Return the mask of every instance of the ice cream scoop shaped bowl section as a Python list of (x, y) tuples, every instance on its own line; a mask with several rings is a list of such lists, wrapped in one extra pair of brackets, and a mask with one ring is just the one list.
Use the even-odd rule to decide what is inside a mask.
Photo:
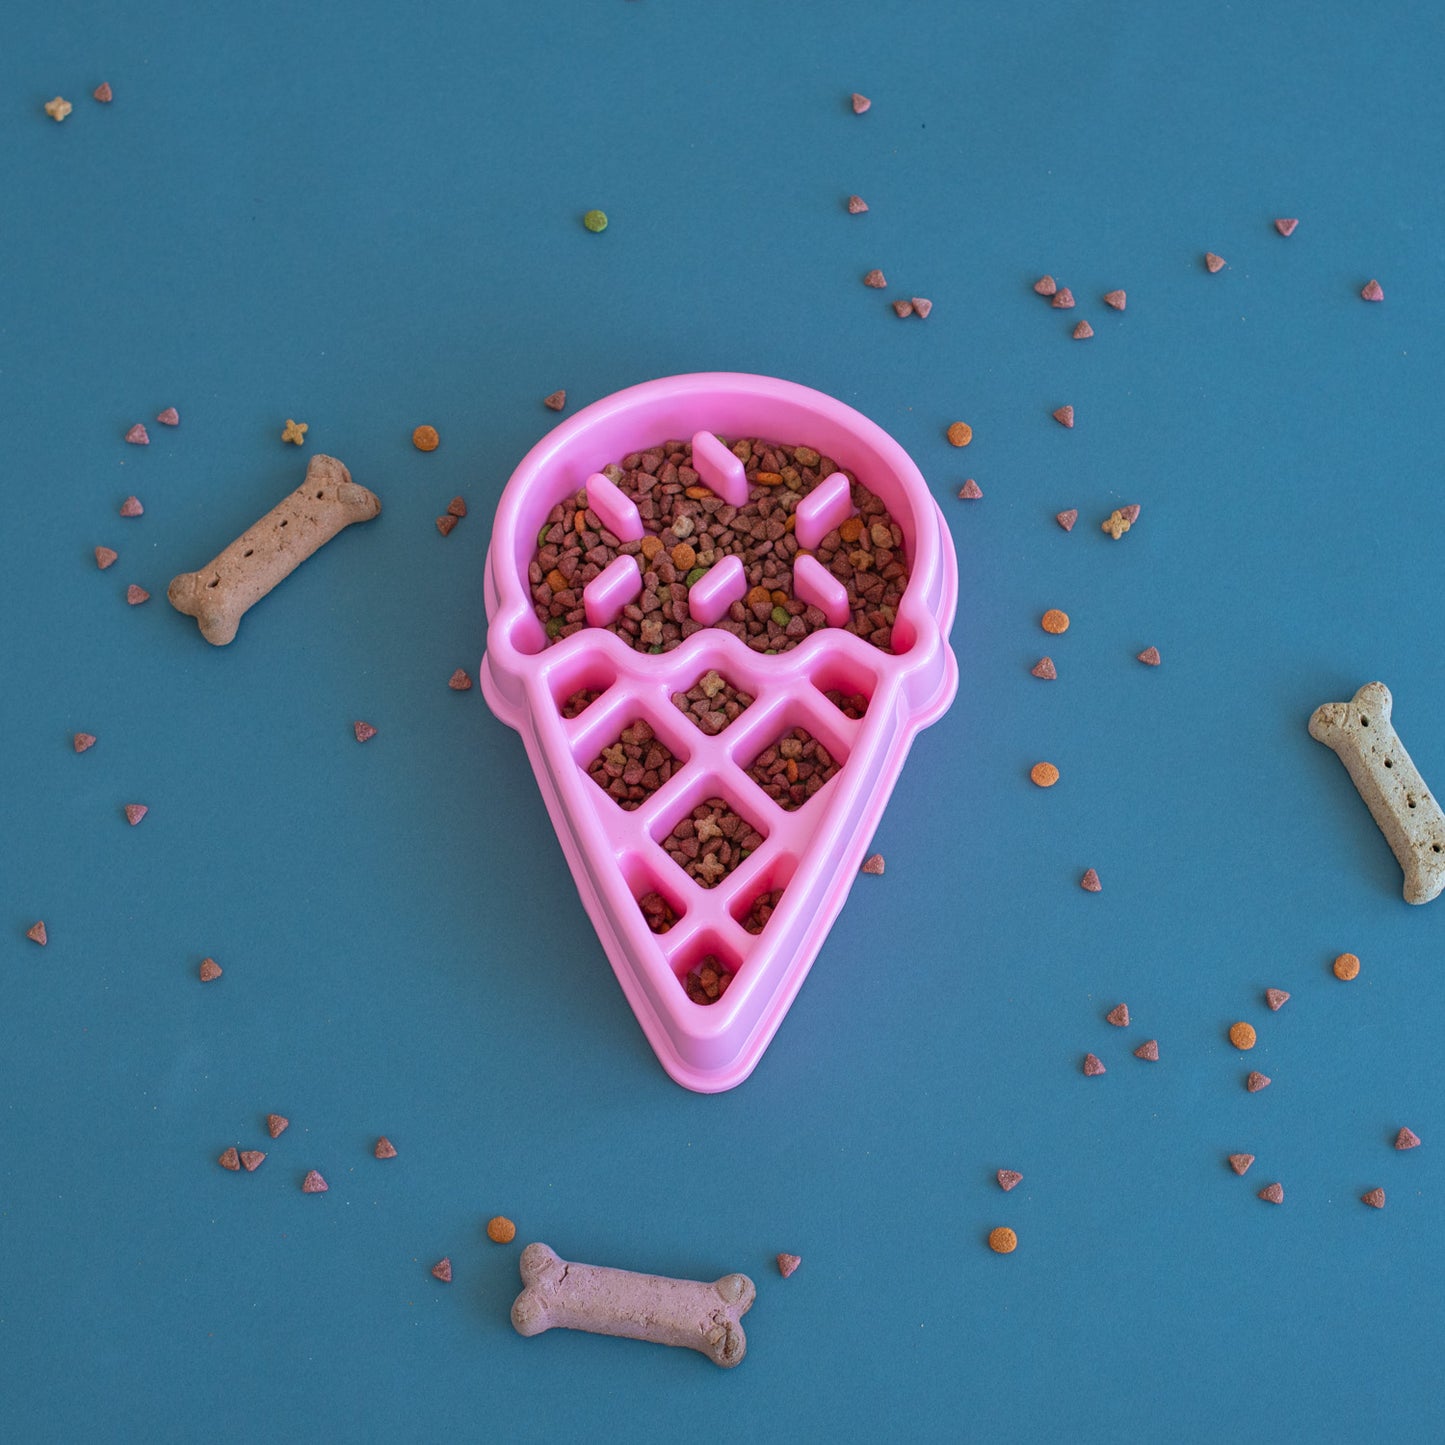
[[(690, 1090), (718, 1093), (746, 1080), (778, 1029), (842, 907), (917, 732), (943, 715), (957, 690), (957, 663), (948, 641), (959, 589), (954, 549), (944, 519), (916, 465), (897, 442), (858, 411), (822, 393), (788, 381), (740, 373), (697, 373), (643, 383), (598, 400), (543, 437), (513, 472), (499, 503), (484, 575), (488, 633), (479, 681), (491, 711), (520, 734), (578, 891), (629, 1004), (668, 1075)], [(813, 449), (838, 465), (796, 505), (795, 591), (826, 614), (828, 623), (785, 652), (762, 653), (714, 623), (741, 594), (742, 567), (725, 558), (691, 589), (692, 617), (703, 625), (667, 652), (641, 652), (607, 627), (641, 585), (635, 557), (621, 556), (583, 588), (588, 626), (552, 641), (534, 607), (529, 570), (552, 509), (584, 488), (607, 528), (626, 542), (643, 536), (635, 506), (600, 474), (605, 466), (670, 438), (688, 438), (703, 485), (730, 506), (748, 500), (741, 464), (718, 439), (756, 438)], [(908, 575), (885, 650), (844, 629), (848, 603), (841, 583), (809, 554), (855, 512), (844, 470), (879, 498), (902, 532)], [(725, 877), (700, 879), (664, 847), (677, 825), (707, 805), (707, 825), (731, 812), (753, 845)], [(627, 810), (587, 770), (630, 729), (671, 754), (670, 777)], [(754, 761), (799, 728), (836, 768), (801, 806), (783, 807), (757, 782)], [(752, 702), (712, 735), (673, 702), (713, 672)], [(725, 991), (705, 1003), (691, 996), (686, 981), (702, 967), (725, 976)], [(572, 717), (566, 701), (581, 692), (596, 696)], [(837, 706), (838, 695), (866, 699), (866, 708)], [(649, 921), (641, 900), (666, 913)]]

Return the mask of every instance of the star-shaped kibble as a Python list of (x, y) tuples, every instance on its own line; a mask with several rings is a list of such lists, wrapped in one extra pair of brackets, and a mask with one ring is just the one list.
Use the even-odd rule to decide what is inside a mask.
[(706, 855), (697, 865), (697, 871), (708, 887), (714, 885), (726, 872), (725, 866), (719, 861), (715, 855)]
[(57, 122), (62, 122), (73, 110), (73, 105), (61, 96), (57, 96), (46, 103), (44, 107), (45, 113)]
[(304, 444), (305, 435), (309, 428), (309, 423), (298, 423), (288, 417), (282, 435), (283, 442), (289, 442), (299, 446)]

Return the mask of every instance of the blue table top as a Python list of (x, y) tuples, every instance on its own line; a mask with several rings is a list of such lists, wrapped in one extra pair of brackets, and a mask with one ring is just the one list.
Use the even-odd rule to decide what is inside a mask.
[[(199, 7), (149, 0), (120, 14), (59, 0), (12, 14), (0, 65), (3, 482), (0, 752), (0, 1398), (15, 1439), (479, 1438), (1200, 1439), (1426, 1438), (1439, 1428), (1444, 1171), (1441, 909), (1402, 902), (1399, 869), (1338, 761), (1305, 732), (1311, 710), (1380, 678), (1425, 781), (1445, 777), (1439, 386), (1445, 367), (1438, 18), (1423, 9), (950, 5), (593, 3)], [(446, 679), (485, 648), (482, 570), (493, 509), (513, 466), (556, 419), (541, 399), (561, 386), (575, 408), (642, 379), (711, 368), (785, 376), (843, 399), (896, 436), (930, 480), (959, 551), (958, 701), (916, 744), (874, 842), (888, 871), (859, 881), (771, 1049), (741, 1088), (709, 1098), (673, 1085), (648, 1049), (582, 910), (517, 736)], [(741, 1269), (758, 1283), (744, 1365), (722, 1373), (694, 1353), (558, 1331), (524, 1341), (508, 1323), (521, 1245), (534, 1239), (572, 1259), (708, 1280)], [(338, 455), (385, 506), (306, 563), (215, 649), (164, 600), (169, 577), (202, 564), (295, 486), (314, 452)], [(216, 1167), (227, 1146), (267, 1150), (254, 1175)], [(1048, 271), (1078, 299), (1058, 312), (1030, 289)], [(1117, 543), (1098, 524), (1128, 502), (1142, 514)], [(470, 513), (445, 540), (433, 520), (460, 493)], [(890, 299), (929, 296), (930, 318), (896, 319)], [(1260, 1031), (1248, 1057), (1225, 1037), (1236, 1018)], [(492, 1214), (517, 1220), (513, 1245), (485, 1238)], [(1019, 1233), (1008, 1258), (985, 1246), (996, 1224)], [(1039, 631), (1047, 607), (1074, 619), (1062, 638)], [(1353, 984), (1329, 968), (1344, 949), (1363, 960)], [(1039, 758), (1063, 773), (1048, 791), (1027, 779)], [(279, 440), (288, 417), (310, 426), (301, 450)], [(943, 439), (956, 418), (975, 428), (966, 452)]]

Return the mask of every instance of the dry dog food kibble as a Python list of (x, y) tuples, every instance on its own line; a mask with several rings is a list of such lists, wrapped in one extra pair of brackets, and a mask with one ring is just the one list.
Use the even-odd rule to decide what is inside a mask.
[(420, 425), (414, 429), (412, 436), (413, 445), (418, 451), (429, 452), (436, 450), (439, 445), (439, 435), (435, 428), (429, 425)]
[(472, 680), (468, 673), (462, 668), (457, 668), (449, 678), (448, 687), (454, 691), (469, 691), (473, 685)]
[[(705, 733), (711, 736), (721, 732), (753, 702), (752, 696), (739, 690), (714, 669), (707, 671), (689, 690), (671, 695), (673, 704), (686, 715)], [(687, 544), (679, 544), (678, 551)]]
[(26, 934), (27, 938), (43, 947), (48, 944), (48, 935), (46, 926), (43, 920), (39, 920), (28, 929)]
[(106, 546), (97, 546), (93, 549), (97, 566), (100, 570), (104, 570), (111, 566), (118, 558), (118, 553)]
[(1385, 1206), (1386, 1198), (1384, 1189), (1378, 1187), (1370, 1190), (1362, 1196), (1362, 1202), (1373, 1208), (1380, 1209)]
[(1038, 294), (1045, 297), (1052, 297), (1057, 291), (1057, 285), (1053, 277), (1049, 275), (1044, 275), (1033, 284), (1033, 290)]
[(776, 1256), (776, 1262), (780, 1275), (785, 1279), (791, 1277), (801, 1264), (801, 1257), (794, 1254), (780, 1253)]
[(867, 698), (861, 694), (845, 694), (841, 689), (829, 689), (823, 695), (851, 720), (861, 720), (867, 711)]
[(241, 1164), (247, 1172), (253, 1172), (266, 1159), (266, 1155), (263, 1151), (250, 1150), (240, 1151), (239, 1157)]
[(1419, 1146), (1421, 1141), (1418, 1135), (1408, 1127), (1402, 1127), (1398, 1133), (1394, 1145), (1395, 1150), (1408, 1150)]
[(1062, 286), (1056, 290), (1051, 299), (1051, 307), (1058, 309), (1072, 309), (1076, 302), (1070, 289)]
[(1270, 1077), (1258, 1071), (1252, 1071), (1246, 1076), (1245, 1085), (1249, 1093), (1258, 1092), (1270, 1085), (1272, 1081)]
[(544, 398), (544, 406), (553, 411), (560, 411), (565, 408), (567, 396), (566, 390), (560, 389)]
[(1034, 764), (1030, 771), (1031, 781), (1040, 788), (1047, 788), (1052, 786), (1059, 780), (1060, 774), (1059, 769), (1053, 764), (1046, 761), (1042, 761)]
[(1157, 647), (1151, 646), (1137, 654), (1137, 660), (1145, 665), (1157, 667), (1161, 662), (1161, 657)]
[(781, 899), (783, 890), (779, 888), (768, 891), (756, 898), (743, 922), (744, 929), (751, 934), (760, 934), (766, 926)]
[(1228, 1161), (1232, 1170), (1239, 1176), (1243, 1176), (1255, 1160), (1255, 1156), (1248, 1153), (1238, 1153), (1228, 1156)]
[(1067, 532), (1071, 531), (1078, 518), (1078, 508), (1070, 508), (1056, 514), (1055, 519), (1060, 527)]
[(565, 699), (562, 705), (561, 712), (564, 719), (573, 719), (580, 715), (593, 702), (602, 695), (600, 690), (583, 688), (578, 690)]
[(119, 515), (124, 518), (134, 518), (143, 515), (144, 509), (138, 497), (131, 495), (124, 499), (119, 509)]
[(838, 772), (840, 766), (817, 739), (803, 727), (793, 729), (758, 755), (745, 771), (772, 799), (787, 811), (798, 809)]
[(707, 954), (699, 962), (696, 968), (689, 971), (684, 980), (684, 986), (689, 998), (696, 1004), (706, 1006), (718, 1001), (726, 991), (734, 976), (714, 954)]
[(1115, 290), (1104, 294), (1103, 299), (1106, 305), (1121, 312), (1126, 309), (1127, 297), (1125, 290)]
[(1251, 1049), (1255, 1046), (1257, 1036), (1254, 1028), (1246, 1022), (1240, 1021), (1232, 1025), (1228, 1031), (1230, 1041), (1238, 1050), (1245, 1051)]
[(143, 804), (131, 803), (124, 805), (123, 811), (128, 824), (133, 827), (138, 825), (148, 813), (148, 806)]
[(875, 875), (883, 875), (885, 871), (885, 861), (883, 855), (876, 853), (867, 858), (861, 866), (861, 873)]
[(238, 1172), (241, 1167), (239, 1153), (236, 1147), (232, 1146), (226, 1149), (218, 1159), (218, 1163), (227, 1171)]
[(677, 758), (644, 719), (636, 719), (622, 731), (619, 737), (588, 765), (588, 775), (626, 811), (634, 811), (671, 777), (677, 765)]
[(309, 429), (309, 423), (298, 423), (292, 419), (288, 418), (283, 429), (282, 437), (283, 443), (289, 443), (299, 446), (304, 444), (306, 434)]
[(1134, 1050), (1134, 1057), (1145, 1061), (1158, 1062), (1160, 1056), (1157, 1040), (1147, 1040)]
[(1384, 292), (1379, 282), (1372, 278), (1361, 291), (1361, 297), (1368, 302), (1382, 302), (1384, 298)]
[(720, 797), (711, 797), (696, 807), (676, 824), (672, 831), (662, 840), (664, 848), (677, 864), (704, 888), (712, 888), (744, 861), (763, 841), (762, 837)]
[(1261, 1200), (1275, 1204), (1282, 1204), (1284, 1199), (1284, 1191), (1281, 1183), (1275, 1182), (1266, 1186), (1257, 1194)]
[(1291, 996), (1288, 992), (1274, 988), (1268, 988), (1265, 993), (1266, 1002), (1271, 1011), (1278, 1011)]
[(946, 436), (951, 445), (960, 448), (968, 446), (973, 438), (973, 431), (970, 425), (961, 421), (954, 421), (947, 429)]
[(1342, 981), (1351, 981), (1358, 977), (1361, 967), (1359, 958), (1352, 953), (1347, 953), (1340, 954), (1333, 962), (1333, 972), (1336, 978)]
[(1290, 237), (1299, 224), (1298, 218), (1279, 218), (1274, 221), (1274, 227), (1282, 237)]
[(510, 1243), (516, 1237), (516, 1225), (509, 1219), (502, 1216), (496, 1216), (489, 1220), (486, 1226), (486, 1233), (491, 1241), (502, 1244)]
[(387, 1136), (380, 1136), (375, 1143), (373, 1152), (376, 1159), (385, 1160), (396, 1158), (398, 1152)]
[(1057, 669), (1051, 657), (1043, 656), (1030, 670), (1032, 675), (1042, 680), (1055, 680), (1057, 676)]
[(449, 1257), (444, 1257), (432, 1267), (431, 1274), (441, 1282), (450, 1283), (453, 1277), (452, 1266)]
[(317, 1170), (309, 1170), (304, 1178), (301, 1186), (302, 1192), (310, 1194), (327, 1192), (329, 1187), (323, 1176)]
[(885, 277), (881, 270), (876, 268), (866, 273), (863, 279), (863, 285), (875, 289), (883, 289), (887, 285)]
[(378, 731), (376, 727), (363, 720), (355, 720), (353, 724), (354, 735), (358, 743), (364, 743), (375, 737)]
[(1107, 1072), (1105, 1066), (1099, 1058), (1091, 1052), (1085, 1056), (1082, 1066), (1083, 1073), (1087, 1076), (1094, 1077), (1103, 1075)]
[(1127, 1003), (1121, 1003), (1106, 1014), (1106, 1021), (1111, 1025), (1117, 1027), (1129, 1027), (1131, 1016)]
[(1020, 1172), (1006, 1169), (999, 1169), (996, 1175), (997, 1181), (1001, 1188), (1006, 1192), (1010, 1191), (1022, 1181), (1023, 1177)]
[(178, 426), (180, 422), (178, 410), (174, 406), (166, 408), (157, 415), (156, 421), (161, 424), (173, 427)]
[(677, 915), (673, 908), (661, 894), (654, 890), (640, 896), (638, 903), (650, 930), (655, 934), (661, 935), (669, 931), (677, 921)]
[(1070, 403), (1053, 410), (1052, 416), (1061, 426), (1071, 429), (1075, 426), (1075, 409)]
[(1018, 1239), (1014, 1230), (1008, 1227), (1001, 1226), (992, 1230), (988, 1237), (988, 1243), (991, 1250), (996, 1253), (1003, 1254), (1011, 1253), (1017, 1248)]
[(64, 121), (73, 111), (73, 104), (59, 95), (44, 104), (43, 109), (48, 116), (58, 123)]
[(124, 438), (127, 443), (138, 445), (149, 445), (149, 439), (148, 432), (142, 423), (135, 423), (126, 433)]
[(198, 971), (199, 978), (203, 982), (210, 982), (222, 976), (223, 971), (213, 958), (207, 957), (201, 961)]
[(1054, 635), (1060, 635), (1067, 631), (1070, 625), (1070, 619), (1068, 614), (1058, 609), (1048, 609), (1041, 618), (1041, 625), (1044, 631)]
[(150, 593), (138, 585), (132, 584), (127, 586), (126, 600), (129, 605), (134, 606), (142, 604), (150, 599)]
[(584, 227), (591, 232), (598, 233), (604, 232), (608, 225), (608, 218), (605, 212), (599, 209), (593, 209), (586, 212), (583, 217)]
[(1075, 327), (1072, 334), (1073, 339), (1086, 339), (1091, 338), (1095, 335), (1093, 329), (1087, 320), (1080, 320)]
[(1223, 257), (1211, 252), (1206, 252), (1204, 259), (1204, 263), (1207, 269), (1211, 274), (1216, 273), (1225, 267), (1226, 263)]
[(1102, 885), (1096, 870), (1091, 867), (1087, 869), (1080, 879), (1080, 887), (1086, 891), (1097, 893), (1102, 891)]
[[(767, 654), (788, 651), (829, 622), (823, 609), (796, 596), (792, 569), (801, 550), (794, 532), (796, 508), (815, 486), (841, 469), (814, 449), (741, 438), (730, 449), (743, 465), (749, 500), (736, 508), (706, 487), (692, 465), (691, 442), (669, 440), (602, 468), (602, 472), (637, 509), (645, 533), (640, 540), (621, 541), (589, 506), (585, 488), (551, 509), (543, 525), (527, 572), (534, 610), (550, 641), (570, 636), (588, 626), (584, 588), (621, 556), (637, 559), (643, 587), (606, 627), (638, 652), (669, 653), (705, 626), (691, 614), (690, 593), (715, 565), (735, 556), (741, 563), (748, 590), (712, 625), (729, 632), (754, 651)], [(884, 651), (890, 651), (898, 607), (908, 580), (903, 532), (879, 499), (851, 473), (843, 471), (856, 512), (821, 538), (811, 555), (845, 590), (849, 606), (846, 629)]]
[(289, 1126), (289, 1118), (271, 1112), (267, 1117), (267, 1128), (271, 1138), (276, 1140)]

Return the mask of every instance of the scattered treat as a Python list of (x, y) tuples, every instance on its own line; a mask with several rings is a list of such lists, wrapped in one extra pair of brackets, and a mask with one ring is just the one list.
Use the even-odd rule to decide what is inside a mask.
[(1293, 234), (1299, 223), (1298, 218), (1279, 218), (1274, 221), (1274, 227), (1281, 236), (1287, 238)]
[(1127, 1004), (1122, 1002), (1106, 1014), (1106, 1021), (1114, 1027), (1128, 1027), (1131, 1021), (1131, 1016)]
[(264, 1152), (253, 1150), (240, 1151), (239, 1157), (240, 1162), (247, 1172), (253, 1172), (265, 1160), (266, 1156)]
[(111, 86), (106, 82), (102, 82), (93, 92), (93, 98), (97, 101), (103, 103), (110, 103), (113, 99), (113, 92)]
[(142, 604), (149, 600), (151, 595), (148, 591), (135, 584), (130, 584), (127, 588), (126, 598), (128, 605), (134, 606)]
[(232, 642), (245, 612), (323, 545), (351, 524), (377, 517), (382, 506), (374, 494), (353, 482), (347, 468), (336, 459), (319, 453), (309, 460), (305, 482), (197, 572), (179, 574), (170, 582), (167, 595), (175, 610), (197, 619), (203, 638), (218, 647)]
[(677, 918), (676, 912), (663, 896), (654, 889), (638, 897), (638, 904), (650, 929), (654, 934), (661, 935), (667, 932), (675, 925)]
[(448, 512), (436, 518), (436, 527), (442, 536), (448, 536), (457, 524), (458, 518)]
[(1386, 1198), (1385, 1191), (1378, 1187), (1370, 1190), (1362, 1196), (1362, 1202), (1373, 1208), (1380, 1209), (1385, 1206)]
[(398, 1152), (387, 1136), (380, 1136), (374, 1146), (374, 1157), (379, 1160), (387, 1160), (397, 1157)]
[(1034, 764), (1029, 775), (1032, 782), (1040, 788), (1052, 787), (1059, 780), (1060, 774), (1059, 769), (1051, 763), (1044, 761)]
[(854, 92), (851, 97), (851, 101), (853, 112), (860, 115), (865, 113), (871, 108), (871, 100), (863, 95)]
[(801, 1263), (801, 1257), (793, 1254), (780, 1253), (776, 1257), (776, 1262), (780, 1275), (785, 1279), (791, 1277)]
[(133, 828), (148, 814), (148, 805), (129, 803), (124, 806), (124, 814), (127, 821)]
[(1399, 1130), (1393, 1147), (1397, 1150), (1408, 1150), (1419, 1146), (1421, 1141), (1418, 1135), (1408, 1127), (1403, 1127)]
[(910, 300), (899, 299), (891, 303), (896, 315), (901, 319), (911, 316), (913, 312), (913, 306)]
[(1229, 1165), (1238, 1176), (1244, 1176), (1257, 1157), (1248, 1153), (1236, 1153), (1228, 1156)]
[(777, 803), (788, 812), (798, 809), (839, 771), (840, 766), (817, 739), (804, 728), (798, 726), (765, 748), (746, 769), (747, 774)]
[(1088, 321), (1081, 319), (1075, 327), (1072, 333), (1072, 339), (1088, 339), (1094, 337), (1094, 332), (1092, 327)]
[(58, 123), (63, 121), (72, 113), (73, 105), (61, 96), (57, 96), (45, 103), (44, 110), (47, 115)]
[(1010, 1191), (1023, 1180), (1022, 1174), (1016, 1171), (1005, 1169), (999, 1169), (996, 1175), (999, 1186), (1006, 1192)]
[(119, 510), (119, 516), (126, 518), (133, 518), (142, 516), (144, 509), (137, 496), (131, 495), (124, 500)]
[(44, 948), (48, 942), (48, 934), (44, 920), (38, 920), (26, 931), (26, 937)]
[(1087, 1076), (1094, 1077), (1107, 1073), (1106, 1068), (1100, 1059), (1092, 1053), (1087, 1053), (1083, 1061), (1082, 1072)]
[(276, 1140), (289, 1126), (289, 1118), (271, 1112), (267, 1117), (266, 1123), (271, 1138)]
[(933, 302), (927, 298), (914, 297), (910, 299), (915, 314), (921, 319), (927, 320), (933, 308)]
[(545, 397), (543, 403), (549, 410), (560, 411), (565, 408), (567, 397), (565, 389), (560, 389)]
[(452, 1267), (449, 1257), (445, 1257), (432, 1267), (431, 1272), (432, 1276), (442, 1282), (451, 1283), (453, 1278)]
[(224, 1169), (234, 1172), (239, 1172), (241, 1165), (238, 1150), (233, 1146), (226, 1149), (218, 1158), (218, 1162)]
[(973, 436), (973, 431), (970, 425), (961, 421), (955, 421), (949, 425), (946, 431), (946, 437), (950, 444), (959, 448), (969, 445)]
[(1275, 1204), (1282, 1204), (1284, 1197), (1283, 1185), (1277, 1182), (1268, 1185), (1258, 1193), (1258, 1199)]
[(353, 724), (354, 735), (358, 743), (365, 743), (377, 735), (377, 730), (374, 726), (363, 720), (356, 720)]
[(1052, 414), (1054, 420), (1066, 428), (1073, 429), (1075, 422), (1075, 412), (1072, 405), (1064, 405), (1057, 409)]
[(469, 691), (473, 685), (472, 679), (464, 669), (457, 668), (449, 678), (448, 687), (454, 691)]
[(1157, 647), (1151, 645), (1137, 655), (1137, 660), (1147, 666), (1156, 667), (1161, 664), (1161, 657)]
[(862, 719), (867, 710), (867, 698), (862, 694), (845, 694), (839, 689), (828, 689), (823, 695), (851, 720), (857, 721)]
[(327, 1192), (329, 1188), (328, 1184), (320, 1173), (313, 1169), (306, 1174), (301, 1186), (302, 1192), (310, 1194)]
[(1336, 978), (1342, 981), (1351, 981), (1358, 977), (1360, 970), (1360, 959), (1352, 953), (1343, 953), (1336, 957), (1332, 966), (1332, 970)]
[(82, 732), (77, 732), (73, 738), (73, 746), (75, 753), (80, 754), (94, 746), (97, 740), (96, 736)]
[(306, 434), (309, 429), (309, 423), (296, 423), (293, 419), (287, 418), (282, 435), (283, 443), (291, 443), (300, 446), (304, 444)]
[(1145, 1061), (1158, 1062), (1160, 1057), (1158, 1042), (1152, 1039), (1146, 1041), (1134, 1050), (1134, 1057)]
[(755, 1301), (755, 1284), (744, 1274), (732, 1274), (708, 1283), (673, 1279), (564, 1261), (543, 1243), (532, 1243), (523, 1251), (519, 1265), (523, 1288), (512, 1306), (511, 1317), (516, 1331), (526, 1337), (559, 1327), (697, 1349), (723, 1368), (737, 1366), (745, 1356), (746, 1339), (739, 1321)]
[(583, 217), (583, 225), (589, 232), (598, 233), (604, 232), (608, 225), (608, 218), (605, 212), (598, 209), (593, 209), (586, 212)]
[(1379, 282), (1372, 278), (1361, 291), (1361, 298), (1369, 302), (1382, 302), (1384, 298), (1384, 292)]
[(165, 409), (157, 415), (156, 421), (161, 424), (172, 427), (178, 426), (180, 421), (179, 414), (176, 408), (172, 406)]
[(1055, 295), (1058, 289), (1057, 285), (1053, 277), (1049, 275), (1043, 275), (1033, 285), (1033, 290), (1042, 297), (1051, 297)]
[(210, 982), (222, 976), (223, 971), (213, 958), (202, 959), (198, 969), (199, 978), (203, 982)]
[(448, 505), (446, 513), (460, 520), (467, 515), (467, 508), (465, 500), (460, 496), (455, 496)]
[(969, 478), (965, 482), (958, 495), (962, 499), (974, 500), (982, 498), (983, 493), (976, 480)]
[(439, 435), (435, 428), (429, 425), (420, 425), (413, 430), (412, 441), (415, 448), (420, 451), (429, 452), (436, 450), (439, 445)]
[(1072, 309), (1076, 303), (1071, 291), (1066, 287), (1059, 287), (1051, 298), (1051, 306), (1056, 309)]
[(886, 287), (886, 279), (882, 271), (875, 268), (866, 273), (863, 278), (863, 285), (875, 289), (881, 289)]
[(118, 553), (112, 549), (104, 546), (96, 546), (94, 550), (94, 555), (97, 566), (101, 571), (110, 567), (118, 558)]
[(754, 935), (760, 934), (766, 926), (781, 899), (783, 890), (779, 888), (767, 891), (755, 899), (743, 923), (745, 930)]
[(1278, 1011), (1291, 996), (1288, 992), (1274, 988), (1268, 988), (1265, 992), (1265, 999), (1271, 1011)]
[(1120, 514), (1126, 522), (1131, 525), (1137, 521), (1142, 509), (1139, 504), (1130, 504), (1119, 509)]
[(639, 717), (623, 729), (617, 740), (603, 750), (587, 767), (588, 774), (624, 811), (634, 811), (665, 783), (680, 765), (675, 755), (655, 734), (650, 724)]
[(603, 694), (599, 690), (583, 688), (573, 693), (563, 703), (561, 713), (564, 719), (573, 719), (580, 715), (594, 701)]
[(1122, 510), (1116, 509), (1110, 515), (1101, 525), (1101, 529), (1117, 541), (1130, 530), (1131, 523), (1123, 517)]
[(876, 853), (869, 856), (862, 865), (860, 871), (865, 874), (880, 876), (885, 873), (885, 861), (883, 855)]
[(1015, 1231), (1008, 1227), (1000, 1226), (992, 1230), (988, 1237), (988, 1243), (991, 1250), (996, 1253), (1003, 1254), (1011, 1253), (1017, 1248), (1018, 1240)]
[(1211, 252), (1205, 253), (1204, 262), (1208, 271), (1212, 274), (1217, 273), (1227, 264), (1223, 258), (1216, 254)]
[(1257, 1071), (1251, 1071), (1247, 1076), (1245, 1082), (1246, 1087), (1249, 1092), (1258, 1092), (1269, 1086), (1272, 1081), (1269, 1076)]
[(1255, 1045), (1257, 1040), (1256, 1030), (1248, 1023), (1241, 1021), (1232, 1025), (1227, 1033), (1231, 1044), (1237, 1049), (1243, 1051), (1251, 1050)]
[(1080, 887), (1085, 891), (1097, 893), (1102, 891), (1102, 885), (1096, 870), (1091, 867), (1086, 870), (1080, 880)]
[(726, 991), (734, 976), (714, 954), (709, 953), (700, 960), (697, 966), (685, 976), (684, 987), (691, 1001), (702, 1006), (708, 1006), (718, 1001)]
[(135, 423), (126, 433), (124, 439), (127, 443), (138, 445), (149, 445), (149, 437), (146, 429), (141, 423)]
[(1056, 513), (1055, 520), (1061, 528), (1067, 532), (1071, 531), (1078, 517), (1078, 511), (1075, 507)]
[(496, 1243), (505, 1244), (512, 1242), (516, 1234), (516, 1226), (511, 1220), (503, 1216), (496, 1216), (489, 1220), (486, 1226), (486, 1232), (489, 1239)]
[(1043, 656), (1030, 670), (1032, 675), (1043, 680), (1055, 680), (1057, 676), (1056, 666), (1050, 656)]
[(1041, 618), (1041, 625), (1044, 631), (1054, 635), (1060, 635), (1067, 631), (1070, 625), (1070, 619), (1068, 614), (1058, 609), (1048, 609)]
[(867, 204), (860, 195), (850, 195), (847, 200), (847, 209), (850, 214), (861, 214), (866, 212), (870, 209)]
[(1104, 294), (1103, 299), (1106, 305), (1121, 312), (1126, 309), (1127, 297), (1125, 290), (1114, 290)]
[(1350, 703), (1326, 703), (1310, 716), (1309, 735), (1337, 753), (1404, 871), (1404, 900), (1420, 905), (1434, 899), (1445, 887), (1445, 815), (1400, 741), (1391, 721), (1393, 702), (1389, 689), (1380, 681), (1361, 686)]
[(662, 846), (679, 866), (703, 888), (710, 889), (725, 878), (761, 844), (763, 837), (732, 809), (724, 799), (715, 796), (707, 799), (682, 818), (662, 840)]

